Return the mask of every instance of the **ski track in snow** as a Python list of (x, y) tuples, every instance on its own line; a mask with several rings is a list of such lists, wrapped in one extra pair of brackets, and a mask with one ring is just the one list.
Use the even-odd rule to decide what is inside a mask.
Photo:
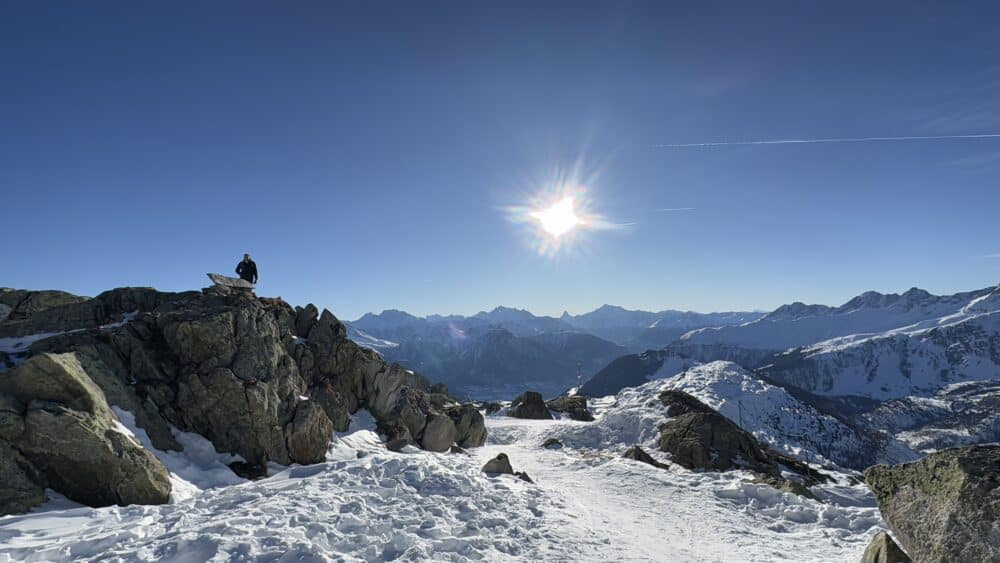
[[(0, 517), (0, 562), (17, 561), (453, 561), (779, 561), (855, 561), (881, 523), (877, 510), (864, 497), (863, 487), (832, 486), (825, 496), (842, 500), (838, 504), (814, 502), (751, 483), (743, 472), (697, 474), (675, 466), (666, 471), (619, 457), (633, 437), (614, 424), (600, 432), (601, 449), (544, 450), (539, 444), (549, 435), (568, 437), (589, 425), (568, 420), (534, 421), (488, 416), (489, 442), (468, 455), (427, 453), (411, 447), (400, 453), (388, 452), (380, 443), (370, 416), (362, 412), (352, 423), (352, 431), (335, 439), (325, 464), (286, 468), (266, 480), (228, 484), (211, 474), (199, 480), (196, 467), (211, 472), (220, 455), (204, 450), (187, 453), (193, 457), (185, 465), (177, 452), (156, 452), (172, 470), (185, 470), (185, 492), (168, 505), (92, 508), (76, 506), (58, 497), (32, 514)], [(509, 455), (515, 470), (526, 470), (537, 484), (530, 484), (508, 476), (490, 477), (479, 471), (485, 461), (502, 451)], [(625, 421), (611, 397), (597, 404), (599, 420), (589, 427), (599, 430), (605, 418)], [(150, 446), (127, 412), (119, 411), (124, 431)]]

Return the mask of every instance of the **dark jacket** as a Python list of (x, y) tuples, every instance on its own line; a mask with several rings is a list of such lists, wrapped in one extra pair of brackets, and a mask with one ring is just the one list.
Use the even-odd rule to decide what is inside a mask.
[(256, 264), (252, 259), (250, 260), (244, 259), (239, 262), (236, 268), (236, 273), (243, 279), (253, 284), (257, 284), (258, 274)]

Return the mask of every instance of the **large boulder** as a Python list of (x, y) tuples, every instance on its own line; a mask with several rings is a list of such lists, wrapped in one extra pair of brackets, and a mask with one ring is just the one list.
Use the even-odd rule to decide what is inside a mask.
[(912, 560), (905, 554), (886, 532), (880, 532), (873, 537), (862, 556), (861, 563), (911, 563)]
[(522, 471), (515, 472), (506, 453), (500, 453), (490, 460), (483, 466), (482, 471), (490, 476), (505, 475), (512, 475), (526, 482), (533, 483), (533, 481), (527, 473)]
[(498, 455), (491, 459), (483, 466), (482, 471), (488, 474), (509, 474), (513, 475), (514, 471), (508, 456), (504, 453), (499, 453)]
[[(21, 430), (13, 436), (4, 433), (10, 444), (30, 465), (13, 461), (38, 486), (49, 487), (76, 501), (93, 506), (140, 504), (160, 504), (168, 501), (171, 488), (167, 470), (154, 456), (121, 430), (101, 391), (88, 376), (73, 354), (42, 354), (31, 357), (22, 365), (0, 376), (0, 392), (15, 399), (3, 401), (7, 420), (21, 416), (15, 423)], [(24, 412), (14, 412), (18, 405), (23, 405)]]
[(509, 416), (525, 419), (536, 419), (551, 420), (553, 418), (543, 399), (541, 394), (533, 391), (527, 391), (514, 400), (508, 410)]
[(882, 515), (901, 545), (914, 560), (927, 563), (1000, 561), (1000, 445), (979, 445), (944, 450), (931, 454), (920, 460), (895, 466), (877, 465), (865, 471), (865, 480), (875, 495)]
[(461, 448), (478, 447), (484, 445), (487, 435), (484, 416), (473, 404), (449, 406), (445, 411), (455, 424), (456, 430), (456, 441)]
[(448, 451), (455, 442), (457, 435), (455, 424), (449, 416), (442, 414), (436, 414), (428, 417), (421, 439), (421, 445), (426, 450), (440, 452)]
[(594, 420), (593, 416), (587, 407), (587, 403), (586, 398), (580, 395), (572, 395), (570, 396), (562, 396), (551, 400), (546, 403), (547, 408), (551, 411), (567, 414), (573, 420), (589, 422)]
[(715, 471), (726, 471), (734, 469), (749, 469), (768, 474), (778, 474), (778, 469), (768, 452), (759, 443), (753, 435), (743, 430), (729, 419), (719, 413), (713, 412), (690, 412), (670, 419), (662, 425), (660, 430), (659, 449), (670, 454), (673, 461), (686, 468), (691, 469)]

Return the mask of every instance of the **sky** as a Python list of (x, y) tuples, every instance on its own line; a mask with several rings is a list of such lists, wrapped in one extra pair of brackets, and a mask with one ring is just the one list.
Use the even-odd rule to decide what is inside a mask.
[[(125, 285), (184, 290), (205, 287), (207, 272), (231, 273), (244, 251), (253, 254), (261, 273), (257, 293), (326, 307), (343, 319), (395, 307), (415, 314), (476, 312), (503, 305), (549, 314), (584, 312), (606, 303), (641, 309), (767, 310), (792, 300), (837, 305), (866, 290), (901, 292), (915, 285), (942, 294), (1000, 283), (1000, 138), (938, 138), (917, 140), (675, 147), (667, 145), (765, 140), (1000, 134), (1000, 6), (993, 2), (573, 2), (7, 2), (0, 6), (0, 206), (5, 243), (0, 251), (0, 286), (61, 289), (86, 295)], [(567, 187), (606, 228), (575, 230), (557, 249), (511, 211), (550, 201)]]

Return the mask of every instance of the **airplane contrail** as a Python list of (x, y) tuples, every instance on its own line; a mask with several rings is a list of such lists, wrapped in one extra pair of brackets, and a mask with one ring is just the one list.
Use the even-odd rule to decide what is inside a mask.
[(810, 144), (821, 143), (844, 143), (877, 142), (909, 141), (932, 140), (971, 139), (983, 139), (1000, 138), (1000, 133), (991, 133), (987, 134), (953, 135), (918, 136), (873, 137), (839, 138), (795, 139), (732, 141), (692, 143), (656, 144), (655, 148), (681, 148), (750, 145)]

